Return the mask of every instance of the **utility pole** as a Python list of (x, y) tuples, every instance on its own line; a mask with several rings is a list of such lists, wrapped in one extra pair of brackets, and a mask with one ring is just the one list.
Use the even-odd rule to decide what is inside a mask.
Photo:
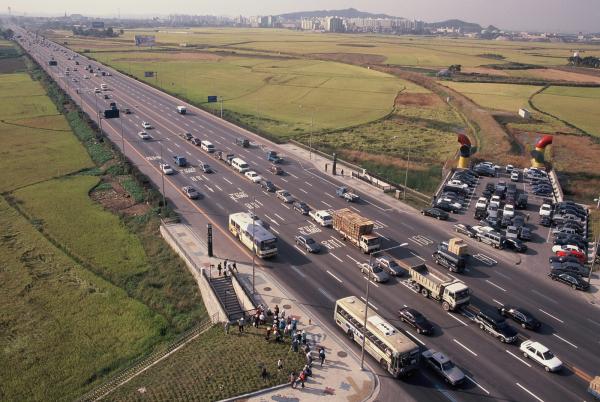
[(220, 97), (220, 118), (223, 119), (223, 99), (224, 98)]
[[(161, 168), (162, 190), (163, 206), (164, 209), (166, 206), (166, 201), (164, 185), (164, 171), (162, 167)], [(162, 143), (163, 139), (161, 139), (160, 142), (160, 154), (161, 164), (164, 164), (163, 155), (163, 147)]]
[(125, 152), (124, 133), (123, 122), (123, 118), (120, 113), (120, 115), (119, 115), (121, 130), (122, 150), (124, 156), (125, 156)]

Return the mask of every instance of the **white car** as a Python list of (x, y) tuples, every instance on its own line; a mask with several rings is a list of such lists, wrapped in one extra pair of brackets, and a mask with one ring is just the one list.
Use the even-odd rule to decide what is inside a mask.
[(552, 207), (548, 204), (542, 204), (542, 205), (539, 210), (539, 215), (542, 216), (550, 216), (552, 212)]
[(532, 359), (543, 366), (547, 372), (554, 372), (560, 370), (562, 367), (562, 362), (546, 347), (540, 343), (529, 340), (525, 340), (527, 341), (522, 342), (519, 348), (523, 353), (524, 357)]
[(462, 182), (462, 181), (454, 179), (455, 180), (450, 180), (447, 184), (447, 186), (465, 189), (465, 190), (469, 188), (468, 184)]
[(276, 197), (281, 200), (285, 203), (292, 203), (294, 200), (293, 196), (286, 190), (282, 190), (284, 189), (276, 191)]
[(182, 188), (182, 190), (186, 195), (188, 198), (193, 199), (197, 199), (199, 196), (199, 194), (195, 188), (191, 186), (186, 186)]
[(90, 79), (91, 78), (87, 75), (83, 75), (85, 76), (82, 78), (86, 79)]
[(143, 121), (142, 124), (141, 124), (144, 129), (151, 129), (152, 127), (153, 126), (149, 123), (145, 121)]
[(508, 173), (512, 172), (514, 170), (514, 166), (512, 164), (508, 164), (507, 166), (506, 164), (505, 171)]
[(552, 248), (552, 253), (556, 253), (560, 251), (574, 251), (579, 253), (583, 253), (583, 252), (578, 246), (574, 245), (554, 245)]
[(142, 131), (138, 133), (138, 136), (143, 140), (149, 140), (151, 138), (150, 135), (149, 135), (144, 131)]
[(487, 207), (487, 198), (483, 197), (480, 197), (475, 205), (476, 209), (486, 209)]
[(516, 182), (518, 182), (520, 176), (518, 171), (514, 170), (513, 170), (510, 177), (511, 181)]
[(494, 228), (493, 228), (489, 226), (481, 226), (477, 225), (472, 227), (472, 228), (476, 233), (480, 234), (494, 231)]
[(249, 171), (244, 173), (245, 177), (254, 183), (257, 183), (261, 181), (262, 179), (262, 178), (257, 172), (253, 171)]
[(100, 88), (94, 88), (94, 93), (101, 93), (101, 92)]
[(515, 213), (515, 209), (513, 205), (507, 204), (504, 206), (503, 213), (503, 217), (514, 217)]
[(501, 199), (500, 196), (495, 195), (491, 197), (489, 204), (491, 206), (495, 206), (499, 208), (500, 206)]
[(162, 163), (158, 166), (160, 166), (160, 168), (165, 175), (170, 175), (174, 173), (174, 172), (173, 168), (170, 165), (165, 163)]

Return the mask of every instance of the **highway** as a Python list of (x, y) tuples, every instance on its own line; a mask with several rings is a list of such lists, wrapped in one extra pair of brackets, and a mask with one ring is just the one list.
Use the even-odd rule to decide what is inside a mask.
[[(290, 295), (312, 310), (341, 337), (343, 333), (332, 322), (334, 300), (349, 295), (364, 296), (366, 281), (356, 264), (369, 258), (348, 243), (341, 241), (334, 230), (318, 226), (220, 161), (180, 137), (185, 132), (214, 143), (217, 149), (233, 153), (250, 164), (251, 168), (315, 209), (353, 208), (376, 223), (376, 231), (383, 239), (383, 250), (404, 243), (409, 245), (389, 251), (391, 255), (410, 264), (424, 262), (434, 266), (431, 255), (437, 243), (454, 236), (450, 223), (425, 218), (408, 208), (397, 208), (394, 200), (383, 200), (379, 193), (362, 194), (360, 203), (349, 204), (336, 196), (335, 191), (340, 184), (329, 174), (318, 170), (308, 161), (286, 153), (275, 144), (105, 66), (102, 70), (111, 72), (111, 76), (83, 78), (86, 65), (100, 66), (83, 55), (78, 55), (79, 66), (69, 59), (73, 52), (53, 43), (48, 47), (38, 44), (20, 28), (13, 28), (24, 36), (18, 41), (29, 53), (93, 120), (97, 120), (97, 110), (105, 110), (113, 100), (119, 108), (130, 107), (133, 113), (117, 119), (103, 119), (101, 125), (106, 134), (145, 175), (160, 189), (164, 180), (165, 194), (184, 221), (204, 238), (208, 222), (215, 226), (215, 254), (249, 262), (251, 254), (227, 232), (227, 218), (229, 213), (252, 210), (269, 225), (279, 239), (279, 255), (271, 260), (256, 260), (257, 268), (267, 270), (289, 290)], [(424, 367), (413, 377), (401, 380), (388, 378), (376, 367), (382, 384), (379, 400), (397, 399), (400, 394), (416, 400), (472, 400), (557, 401), (590, 399), (586, 390), (588, 377), (599, 374), (600, 310), (569, 288), (546, 278), (547, 255), (526, 255), (518, 265), (516, 255), (468, 241), (472, 255), (478, 253), (497, 263), (490, 265), (472, 258), (468, 271), (459, 276), (472, 290), (472, 305), (495, 308), (501, 303), (518, 305), (534, 313), (544, 327), (537, 333), (518, 328), (521, 338), (532, 338), (549, 347), (568, 366), (559, 373), (550, 374), (530, 360), (525, 360), (516, 345), (506, 345), (483, 332), (461, 313), (446, 313), (438, 303), (424, 298), (407, 287), (401, 278), (371, 286), (370, 298), (373, 308), (423, 346), (446, 352), (468, 375), (470, 381), (456, 389), (449, 388), (435, 374)], [(403, 306), (414, 307), (436, 324), (436, 335), (429, 337), (418, 335), (397, 319), (396, 311)], [(295, 246), (293, 237), (300, 233), (310, 234), (325, 247), (323, 253), (311, 256)], [(164, 177), (159, 170), (160, 156), (174, 168), (173, 155), (185, 156), (193, 166)], [(279, 151), (285, 159), (283, 176), (271, 175), (265, 155), (267, 149)], [(191, 184), (203, 195), (199, 200), (189, 200), (180, 189)], [(147, 131), (153, 139), (144, 141), (138, 137), (142, 121), (149, 121), (154, 128)], [(206, 175), (196, 168), (199, 161), (210, 164), (216, 173)], [(234, 139), (241, 136), (251, 139), (253, 146), (245, 148), (236, 145)], [(177, 114), (176, 105), (187, 105), (188, 114)], [(110, 90), (99, 94), (93, 92), (105, 82)], [(65, 75), (66, 67), (78, 67), (78, 71)], [(359, 353), (357, 345), (348, 341), (348, 347)], [(47, 66), (53, 56), (58, 66)], [(111, 99), (103, 100), (103, 93), (108, 93)], [(378, 364), (369, 358), (370, 365), (375, 368)], [(262, 292), (259, 283), (255, 291)]]

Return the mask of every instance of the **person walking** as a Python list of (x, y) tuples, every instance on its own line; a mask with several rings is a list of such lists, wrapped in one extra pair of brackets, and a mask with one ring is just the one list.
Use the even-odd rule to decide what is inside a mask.
[(312, 356), (310, 351), (306, 353), (306, 362), (308, 363), (306, 363), (309, 367), (312, 366)]
[(322, 367), (326, 357), (324, 348), (322, 346), (319, 350), (319, 355), (320, 363), (321, 367)]
[(263, 365), (261, 371), (261, 376), (263, 380), (263, 381), (267, 381), (268, 376), (268, 372), (265, 365)]
[(229, 334), (230, 322), (228, 321), (226, 321), (224, 326), (225, 330), (225, 333), (228, 334)]
[(295, 388), (296, 379), (296, 375), (294, 371), (292, 371), (291, 373), (290, 371), (289, 379), (291, 388)]
[(302, 344), (306, 345), (307, 341), (307, 335), (305, 330), (303, 329), (301, 334)]
[(341, 170), (341, 174), (343, 177), (344, 173), (344, 171), (342, 168)]
[(280, 372), (283, 368), (283, 361), (280, 357), (277, 362), (277, 367)]
[(271, 329), (270, 327), (267, 327), (266, 334), (265, 338), (268, 343), (270, 339)]
[(291, 347), (292, 351), (296, 353), (298, 353), (298, 345), (299, 345), (297, 340), (295, 338), (292, 342)]
[(235, 271), (239, 273), (238, 269), (237, 268), (235, 260), (232, 264), (232, 270)]
[(298, 381), (296, 381), (301, 383), (301, 387), (304, 388), (305, 386), (306, 374), (303, 372), (302, 371), (298, 377)]
[(244, 328), (245, 322), (243, 315), (238, 321), (238, 327), (239, 333), (243, 333), (244, 332)]
[(217, 267), (218, 272), (219, 276), (222, 276), (222, 267), (220, 261)]
[(279, 312), (280, 310), (278, 305), (276, 305), (273, 311), (275, 317), (278, 317), (279, 316)]

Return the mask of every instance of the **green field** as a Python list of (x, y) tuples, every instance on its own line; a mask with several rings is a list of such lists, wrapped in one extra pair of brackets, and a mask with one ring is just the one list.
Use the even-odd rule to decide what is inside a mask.
[(499, 110), (517, 113), (520, 108), (528, 108), (528, 98), (542, 87), (537, 86), (509, 84), (479, 83), (470, 83), (447, 81), (443, 81), (442, 84), (459, 92), (467, 96), (476, 103), (486, 108), (493, 110)]
[(570, 123), (596, 137), (600, 137), (600, 88), (589, 88), (559, 87), (555, 86), (547, 89), (533, 98), (534, 105), (540, 109), (550, 114)]
[[(196, 401), (215, 401), (272, 386), (285, 383), (290, 371), (294, 370), (298, 373), (304, 365), (304, 354), (291, 352), (289, 342), (277, 344), (272, 339), (268, 345), (264, 338), (264, 328), (257, 329), (247, 326), (245, 335), (239, 336), (236, 328), (232, 326), (229, 335), (225, 335), (222, 325), (217, 325), (166, 359), (157, 364), (108, 395), (105, 399), (109, 401), (171, 401), (175, 400)], [(269, 376), (267, 381), (263, 381), (260, 375), (262, 364), (266, 365)], [(284, 370), (278, 372), (276, 364), (279, 358), (284, 359)], [(138, 389), (145, 389), (142, 395)]]

